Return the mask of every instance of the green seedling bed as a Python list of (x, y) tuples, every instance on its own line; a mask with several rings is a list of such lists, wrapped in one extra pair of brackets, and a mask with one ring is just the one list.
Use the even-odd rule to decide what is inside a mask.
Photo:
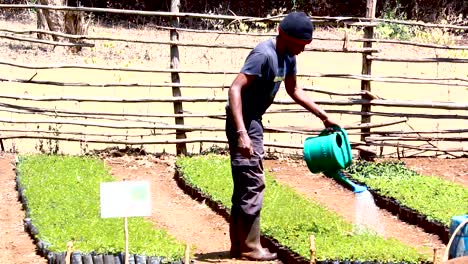
[[(19, 198), (26, 212), (25, 228), (34, 240), (37, 246), (38, 253), (48, 259), (50, 263), (64, 263), (66, 247), (69, 241), (73, 241), (75, 250), (72, 255), (73, 263), (122, 263), (125, 244), (123, 226), (123, 218), (100, 218), (100, 183), (116, 180), (110, 175), (109, 170), (101, 160), (93, 157), (41, 155), (21, 156), (17, 165), (17, 187)], [(164, 230), (155, 228), (153, 224), (142, 217), (128, 217), (129, 237), (129, 257), (133, 263), (139, 264), (154, 263), (182, 263), (181, 259), (184, 255), (184, 245), (171, 236)]]
[[(265, 196), (265, 202), (262, 214), (261, 226), (264, 244), (279, 253), (279, 256), (284, 263), (306, 263), (310, 260), (309, 245), (310, 234), (315, 236), (317, 262), (322, 263), (355, 263), (359, 262), (374, 263), (420, 263), (429, 262), (430, 256), (418, 253), (415, 249), (405, 245), (394, 239), (387, 239), (368, 230), (363, 232), (356, 233), (351, 223), (347, 222), (340, 216), (328, 210), (315, 201), (304, 198), (289, 187), (279, 184), (271, 176), (266, 175), (267, 186)], [(200, 200), (205, 200), (208, 205), (227, 219), (229, 215), (230, 199), (232, 192), (232, 183), (228, 156), (211, 155), (179, 158), (176, 163), (177, 173), (176, 178), (183, 189), (195, 199)]]

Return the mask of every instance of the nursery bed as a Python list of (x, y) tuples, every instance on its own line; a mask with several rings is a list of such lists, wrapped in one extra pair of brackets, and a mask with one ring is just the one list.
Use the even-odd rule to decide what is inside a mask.
[[(158, 214), (155, 220), (166, 221), (161, 223), (179, 237), (184, 237), (199, 249), (195, 257), (196, 263), (243, 263), (242, 261), (229, 259), (223, 249), (228, 250), (227, 224), (222, 222), (217, 216), (212, 214), (210, 210), (191, 202), (191, 198), (179, 192), (172, 182), (174, 157), (164, 156), (157, 158), (150, 155), (145, 156), (137, 156), (109, 157), (105, 158), (122, 179), (129, 179), (127, 175), (138, 175), (157, 179), (162, 186), (169, 186), (160, 189), (161, 195), (172, 194), (166, 198), (175, 199), (171, 206), (161, 208), (165, 210), (173, 210), (177, 215), (167, 215), (166, 219)], [(1, 263), (34, 264), (43, 264), (47, 263), (46, 259), (36, 254), (32, 241), (22, 229), (21, 222), (23, 213), (19, 203), (15, 201), (17, 193), (14, 189), (14, 166), (12, 166), (13, 155), (6, 153), (2, 153), (0, 162), (1, 176), (0, 186), (2, 190), (0, 206), (6, 217), (0, 219), (1, 225), (0, 248), (4, 254), (0, 258)], [(310, 174), (300, 162), (279, 159), (279, 160), (265, 160), (265, 169), (275, 173), (277, 179), (301, 191), (301, 193), (308, 194), (322, 200), (329, 208), (340, 211), (343, 215), (347, 213), (346, 207), (352, 204), (340, 202), (345, 197), (350, 197), (350, 193), (334, 183), (328, 178)], [(467, 169), (468, 159), (459, 159), (413, 158), (406, 162), (414, 169), (426, 175), (432, 175), (445, 178), (466, 184), (468, 179)], [(445, 248), (437, 236), (426, 233), (419, 228), (405, 224), (383, 211), (383, 221), (387, 226), (385, 235), (397, 237), (406, 243), (414, 245), (423, 244), (428, 246), (428, 250), (432, 252), (432, 248), (439, 248), (437, 252), (439, 259)], [(188, 215), (188, 219), (198, 217), (192, 221), (183, 220), (181, 211)], [(193, 234), (204, 234), (196, 239), (193, 239)], [(155, 201), (161, 201), (162, 197), (158, 196)], [(445, 173), (434, 173), (438, 171)]]
[[(315, 201), (309, 204), (302, 199), (276, 183), (271, 182), (271, 177), (268, 181), (270, 191), (266, 195), (266, 202), (265, 207), (272, 207), (265, 211), (264, 219), (265, 231), (268, 236), (262, 235), (263, 244), (272, 250), (278, 252), (280, 259), (286, 263), (309, 263), (304, 243), (305, 241), (304, 232), (287, 232), (288, 229), (294, 230), (298, 228), (302, 230), (309, 230), (309, 235), (315, 233), (320, 239), (317, 245), (321, 248), (317, 263), (348, 263), (352, 262), (383, 263), (395, 262), (402, 263), (424, 263), (429, 261), (422, 255), (414, 255), (412, 247), (403, 247), (391, 240), (379, 238), (375, 240), (369, 236), (361, 236), (353, 231), (348, 231), (347, 224), (333, 217), (315, 205)], [(224, 204), (228, 205), (229, 187), (225, 185), (229, 177), (226, 173), (226, 160), (208, 156), (195, 158), (193, 163), (190, 158), (182, 159), (176, 170), (175, 178), (181, 188), (194, 199), (202, 201), (226, 219), (229, 219), (229, 210)], [(337, 230), (343, 230), (336, 233), (327, 231), (330, 224), (342, 226)], [(284, 202), (290, 205), (290, 201), (296, 201), (292, 207), (298, 207), (295, 209), (286, 209)], [(320, 214), (319, 218), (309, 218), (309, 216)], [(339, 233), (344, 231), (347, 235), (342, 238)], [(277, 218), (276, 214), (281, 214), (281, 222)], [(329, 245), (327, 241), (335, 241)], [(307, 212), (306, 214), (298, 213), (302, 211)], [(290, 219), (293, 214), (295, 220)], [(331, 246), (330, 250), (323, 250)], [(277, 207), (282, 209), (276, 212)], [(352, 248), (345, 245), (354, 245)], [(287, 225), (287, 229), (281, 229)], [(395, 248), (399, 253), (395, 254)], [(283, 236), (286, 230), (287, 235)], [(207, 190), (209, 194), (204, 193)], [(269, 213), (273, 210), (273, 214)]]

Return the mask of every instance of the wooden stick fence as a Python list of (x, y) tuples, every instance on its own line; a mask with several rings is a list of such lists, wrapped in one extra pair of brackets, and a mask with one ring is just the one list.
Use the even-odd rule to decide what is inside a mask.
[[(0, 8), (28, 8), (90, 12), (99, 12), (166, 17), (171, 20), (172, 27), (155, 27), (170, 31), (170, 41), (162, 40), (150, 40), (72, 35), (41, 30), (16, 31), (8, 29), (0, 29), (0, 37), (11, 40), (58, 46), (77, 46), (92, 47), (94, 44), (46, 41), (12, 35), (40, 33), (71, 39), (99, 41), (116, 41), (146, 44), (169, 45), (171, 53), (171, 69), (133, 68), (122, 68), (84, 65), (25, 65), (14, 62), (0, 61), (0, 65), (36, 70), (57, 69), (81, 69), (114, 71), (161, 73), (170, 73), (172, 82), (151, 84), (137, 83), (104, 83), (100, 84), (47, 81), (34, 80), (35, 75), (28, 79), (8, 79), (0, 77), (0, 81), (54, 86), (89, 87), (172, 87), (173, 97), (165, 98), (93, 98), (66, 96), (62, 97), (37, 97), (0, 94), (0, 99), (21, 101), (54, 102), (68, 101), (81, 102), (130, 103), (170, 103), (174, 105), (174, 114), (161, 114), (155, 113), (146, 115), (134, 113), (123, 114), (62, 110), (23, 106), (11, 103), (0, 103), (0, 111), (18, 114), (40, 114), (54, 118), (43, 120), (32, 120), (0, 119), (0, 123), (29, 124), (48, 124), (119, 129), (149, 129), (151, 133), (135, 135), (52, 131), (36, 130), (0, 129), (0, 141), (3, 145), (2, 139), (22, 138), (133, 145), (160, 144), (177, 144), (177, 154), (186, 154), (186, 143), (226, 143), (225, 139), (211, 138), (187, 138), (185, 133), (199, 131), (219, 132), (224, 131), (224, 127), (190, 126), (184, 124), (184, 118), (211, 118), (224, 119), (226, 114), (202, 114), (186, 113), (183, 109), (182, 102), (197, 102), (226, 103), (226, 97), (183, 97), (180, 88), (194, 88), (225, 89), (230, 86), (224, 85), (182, 84), (179, 74), (237, 74), (239, 69), (222, 71), (179, 69), (178, 47), (193, 47), (231, 49), (252, 49), (253, 45), (232, 45), (199, 43), (179, 41), (178, 36), (179, 31), (206, 33), (246, 35), (271, 37), (277, 34), (267, 33), (247, 33), (185, 29), (180, 28), (178, 22), (180, 18), (191, 18), (211, 20), (225, 20), (240, 23), (262, 22), (267, 23), (278, 23), (283, 16), (264, 18), (185, 13), (179, 12), (180, 0), (172, 0), (170, 12), (139, 11), (114, 9), (34, 5), (10, 5), (0, 4)], [(434, 114), (388, 113), (371, 111), (371, 106), (442, 109), (449, 110), (468, 110), (468, 103), (385, 100), (371, 93), (371, 82), (431, 84), (447, 87), (468, 87), (468, 79), (461, 77), (449, 78), (445, 77), (425, 78), (402, 76), (374, 76), (371, 70), (373, 61), (419, 63), (468, 63), (468, 59), (443, 57), (431, 58), (406, 58), (374, 56), (380, 50), (372, 47), (372, 43), (388, 43), (449, 50), (467, 50), (468, 46), (441, 45), (402, 41), (374, 39), (373, 31), (375, 26), (381, 23), (393, 23), (412, 26), (464, 30), (468, 27), (381, 19), (375, 19), (376, 0), (368, 0), (366, 18), (348, 17), (311, 17), (317, 25), (343, 24), (364, 27), (365, 38), (351, 39), (345, 38), (316, 38), (316, 40), (338, 41), (343, 42), (343, 48), (308, 48), (307, 51), (324, 52), (362, 53), (362, 74), (298, 74), (298, 77), (342, 78), (361, 81), (361, 91), (356, 93), (329, 92), (315, 87), (305, 87), (305, 90), (336, 96), (353, 96), (361, 98), (348, 98), (344, 100), (317, 100), (317, 104), (341, 106), (361, 105), (361, 111), (356, 111), (331, 109), (326, 112), (362, 116), (361, 125), (344, 127), (349, 130), (361, 130), (357, 133), (351, 131), (349, 135), (361, 135), (361, 142), (352, 142), (353, 146), (390, 146), (421, 151), (451, 152), (467, 152), (466, 147), (452, 148), (437, 147), (432, 142), (444, 141), (453, 142), (466, 142), (468, 137), (460, 136), (445, 137), (440, 135), (467, 133), (467, 129), (460, 129), (433, 131), (371, 131), (371, 128), (383, 127), (407, 122), (407, 117), (442, 119), (468, 119), (466, 114)], [(265, 126), (265, 133), (316, 134), (321, 131), (297, 127), (271, 127)], [(380, 123), (371, 123), (371, 116), (390, 116), (404, 118)], [(302, 149), (300, 145), (266, 142), (264, 146), (271, 147)], [(150, 137), (176, 134), (176, 140), (143, 140), (144, 137)], [(269, 110), (266, 114), (307, 112), (297, 109)], [(149, 118), (173, 118), (176, 124), (172, 125), (162, 122), (152, 122)], [(347, 48), (347, 41), (363, 42), (363, 48)], [(282, 105), (294, 105), (293, 100), (276, 100), (273, 104)], [(419, 146), (402, 144), (399, 142), (427, 142)], [(125, 140), (112, 140), (108, 137), (125, 137)], [(85, 119), (88, 121), (67, 120), (72, 117)], [(126, 140), (128, 138), (139, 138), (142, 140)], [(432, 134), (427, 136), (421, 134)]]

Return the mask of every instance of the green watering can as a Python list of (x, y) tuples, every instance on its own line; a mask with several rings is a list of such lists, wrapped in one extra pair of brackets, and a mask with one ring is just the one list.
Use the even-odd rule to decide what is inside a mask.
[(319, 136), (306, 138), (304, 145), (304, 158), (309, 169), (313, 173), (323, 172), (325, 176), (335, 179), (339, 183), (350, 189), (355, 193), (359, 193), (367, 190), (367, 187), (356, 184), (345, 177), (345, 173), (342, 170), (350, 166), (352, 162), (352, 156), (351, 147), (345, 129), (338, 127), (332, 127), (332, 129), (328, 128), (322, 131)]
[(304, 158), (309, 169), (312, 173), (325, 172), (335, 172), (346, 168), (352, 164), (352, 158), (351, 147), (345, 129), (338, 127), (332, 127), (332, 131), (330, 128), (325, 129), (316, 137), (310, 137), (305, 140), (304, 145)]

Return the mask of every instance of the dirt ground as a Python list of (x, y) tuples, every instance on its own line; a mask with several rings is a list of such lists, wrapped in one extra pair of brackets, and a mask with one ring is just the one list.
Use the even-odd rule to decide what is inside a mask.
[[(174, 156), (155, 157), (147, 154), (147, 156), (137, 156), (109, 157), (104, 159), (111, 168), (112, 174), (119, 179), (134, 180), (147, 180), (151, 182), (152, 194), (152, 215), (149, 219), (157, 226), (167, 229), (169, 233), (193, 247), (194, 259), (196, 263), (246, 263), (248, 262), (229, 259), (228, 254), (229, 245), (228, 224), (224, 219), (202, 203), (194, 201), (180, 190), (173, 178), (174, 174)], [(35, 248), (31, 239), (24, 231), (22, 225), (24, 214), (20, 204), (17, 200), (17, 194), (15, 190), (14, 155), (2, 153), (0, 159), (0, 210), (3, 212), (0, 218), (0, 263), (46, 263), (45, 259), (35, 254)], [(354, 194), (338, 185), (334, 181), (320, 175), (315, 175), (309, 172), (302, 161), (284, 160), (265, 160), (265, 169), (271, 172), (280, 182), (289, 185), (301, 193), (320, 202), (330, 209), (342, 215), (350, 221), (355, 221), (354, 211), (355, 203)], [(384, 228), (378, 231), (386, 237), (393, 237), (424, 252), (432, 254), (433, 248), (437, 248), (439, 258), (444, 254), (445, 246), (436, 236), (426, 233), (421, 229), (404, 223), (385, 211), (379, 209), (378, 218)], [(424, 174), (438, 176), (461, 183), (468, 187), (468, 159), (440, 159), (419, 158), (405, 160), (410, 167)]]

